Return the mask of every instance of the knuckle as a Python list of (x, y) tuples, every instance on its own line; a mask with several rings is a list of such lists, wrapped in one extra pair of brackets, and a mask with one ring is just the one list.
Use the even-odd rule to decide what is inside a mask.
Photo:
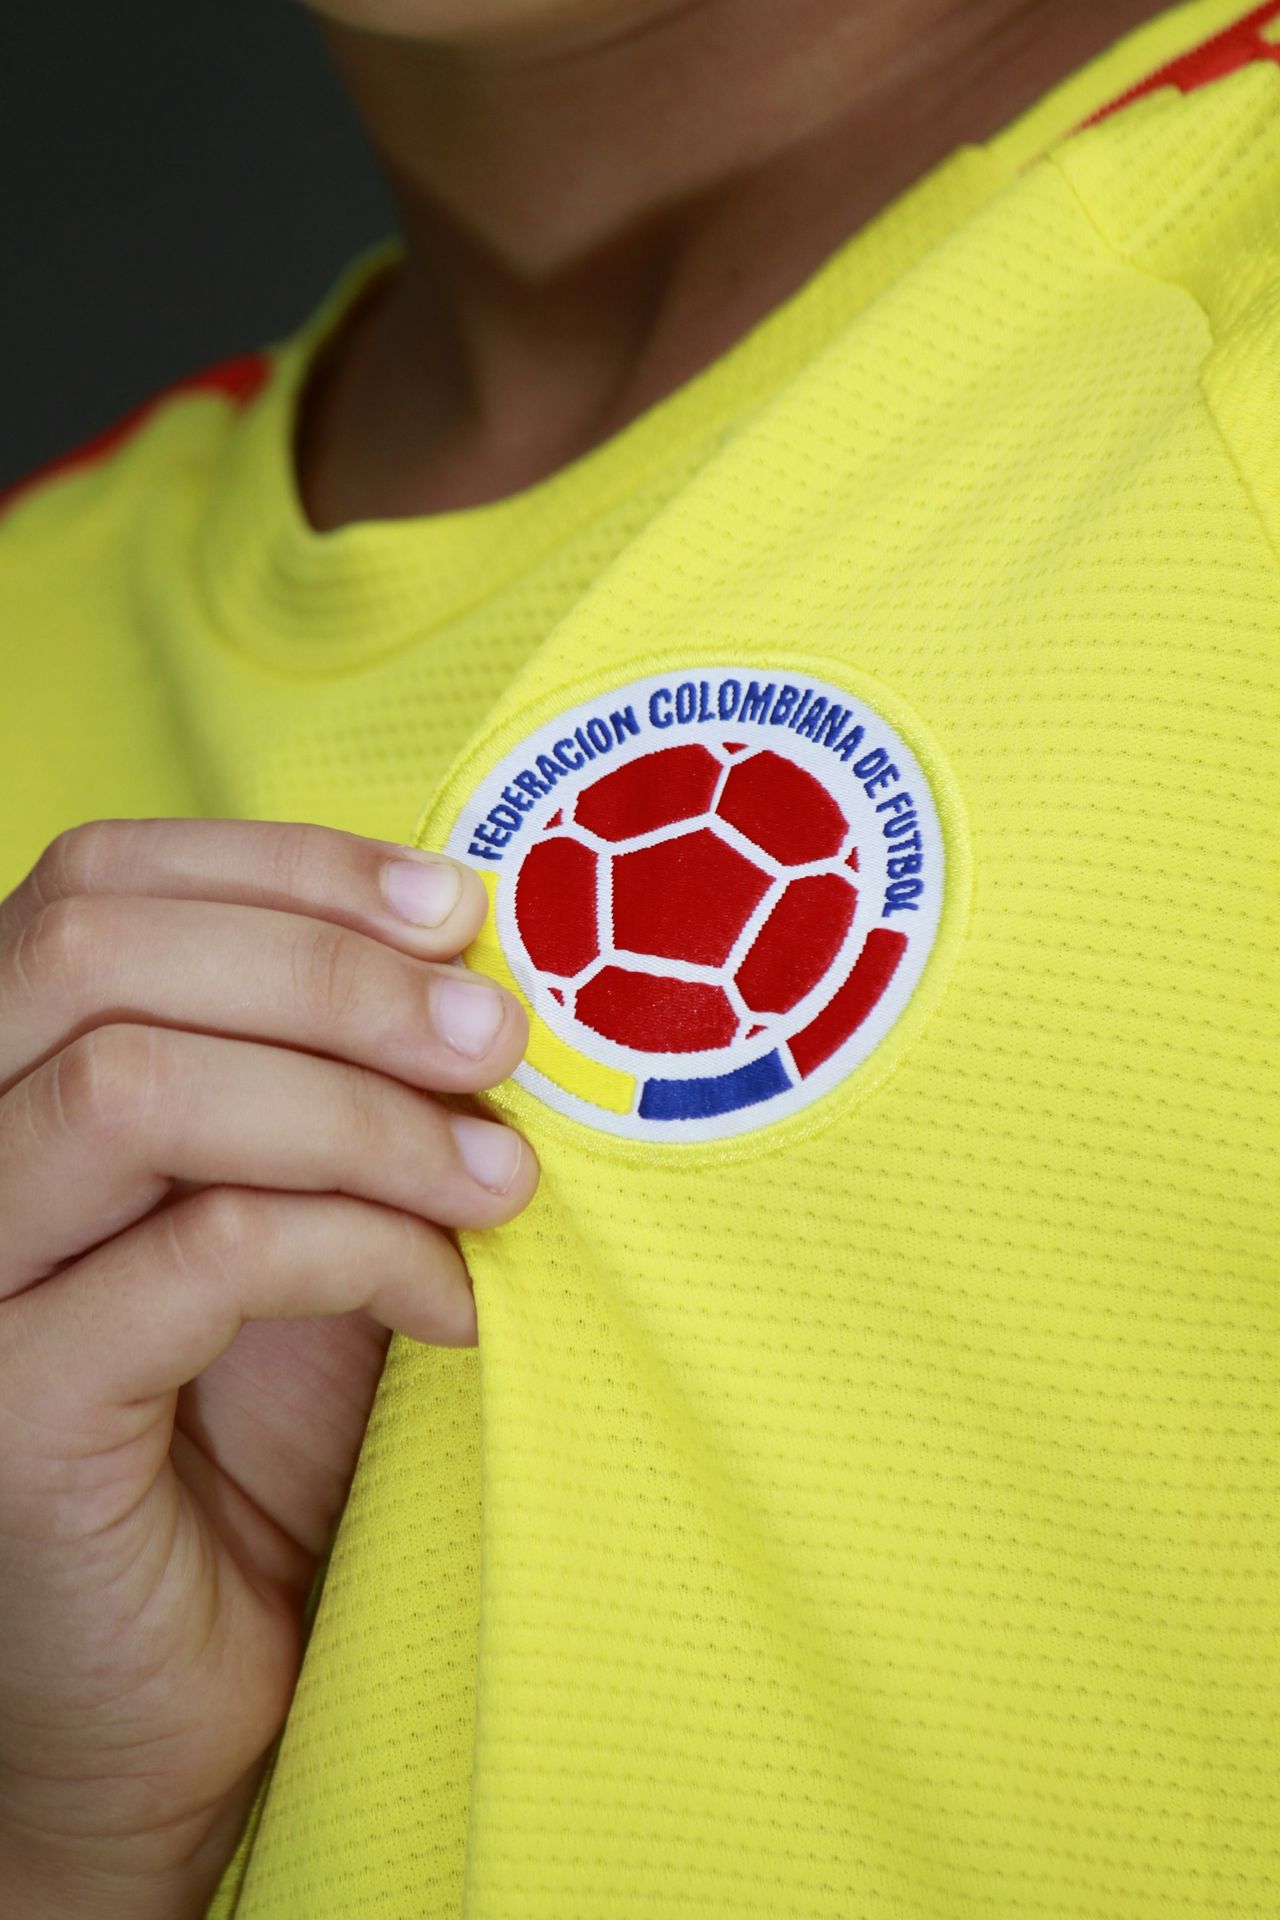
[(362, 957), (350, 935), (338, 928), (320, 923), (313, 926), (303, 926), (296, 937), (293, 952), (293, 982), (296, 995), (312, 1017), (327, 1025), (343, 1025), (361, 997)]
[(87, 980), (102, 963), (105, 933), (101, 899), (85, 894), (60, 895), (41, 908), (21, 930), (16, 938), (14, 960), (18, 971), (34, 990), (47, 990), (50, 985), (65, 987)]
[(91, 891), (109, 856), (109, 848), (116, 842), (118, 822), (95, 820), (76, 825), (59, 833), (42, 852), (31, 874), (38, 898), (47, 903), (67, 896)]
[(113, 1024), (91, 1030), (70, 1043), (55, 1059), (52, 1066), (52, 1094), (65, 1130), (72, 1134), (108, 1137), (136, 1127), (156, 1105), (161, 1090), (163, 1050), (157, 1030), (141, 1025)]
[(261, 1193), (235, 1187), (215, 1186), (203, 1189), (163, 1211), (166, 1239), (166, 1250), (173, 1264), (187, 1277), (243, 1271), (250, 1258), (262, 1258), (268, 1230), (270, 1209)]

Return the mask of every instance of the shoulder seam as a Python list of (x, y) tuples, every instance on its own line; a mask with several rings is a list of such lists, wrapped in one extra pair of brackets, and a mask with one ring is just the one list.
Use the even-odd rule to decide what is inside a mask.
[(246, 406), (263, 387), (271, 370), (271, 358), (266, 350), (253, 350), (210, 365), (157, 391), (101, 432), (40, 466), (0, 492), (0, 517), (14, 505), (55, 480), (94, 467), (129, 442), (138, 431), (169, 402), (192, 395), (210, 393), (223, 396), (237, 408)]

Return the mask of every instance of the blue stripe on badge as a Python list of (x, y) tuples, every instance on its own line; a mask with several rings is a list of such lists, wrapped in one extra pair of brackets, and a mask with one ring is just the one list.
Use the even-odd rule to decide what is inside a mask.
[(647, 1081), (643, 1089), (637, 1115), (647, 1120), (674, 1120), (710, 1117), (759, 1103), (789, 1089), (793, 1084), (784, 1067), (778, 1051), (728, 1073), (712, 1077)]

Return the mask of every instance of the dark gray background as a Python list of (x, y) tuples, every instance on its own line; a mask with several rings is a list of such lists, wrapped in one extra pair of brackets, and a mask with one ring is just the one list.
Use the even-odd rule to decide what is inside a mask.
[(295, 0), (9, 0), (4, 27), (3, 103), (0, 114), (0, 277), (5, 293), (0, 405), (0, 486), (97, 432), (159, 387), (201, 366), (288, 333), (306, 316), (348, 258), (394, 229), (390, 203), (310, 18)]

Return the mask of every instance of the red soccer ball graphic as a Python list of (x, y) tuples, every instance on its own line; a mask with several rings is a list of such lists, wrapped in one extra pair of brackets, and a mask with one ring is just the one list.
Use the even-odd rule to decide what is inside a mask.
[(551, 820), (524, 857), (515, 887), (514, 916), (527, 957), (555, 1001), (593, 1033), (639, 1052), (697, 1054), (764, 1032), (793, 1010), (826, 975), (848, 936), (856, 905), (857, 856), (848, 819), (821, 782), (791, 759), (726, 741), (719, 753), (703, 743), (672, 746), (642, 755), (595, 780)]

